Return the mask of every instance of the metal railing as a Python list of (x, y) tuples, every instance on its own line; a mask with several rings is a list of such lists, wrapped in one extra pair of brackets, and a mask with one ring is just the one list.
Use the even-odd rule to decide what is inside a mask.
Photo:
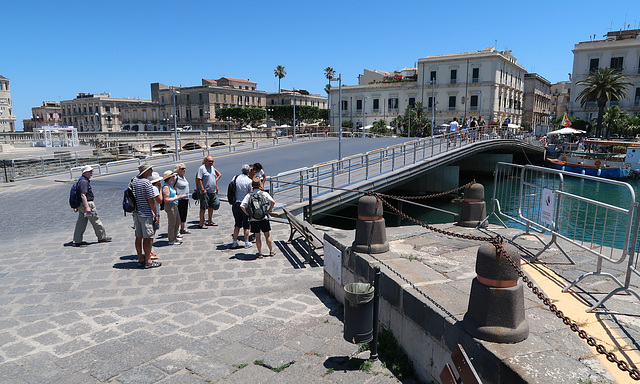
[[(536, 166), (505, 163), (497, 163), (494, 174), (494, 191), (492, 199), (492, 211), (478, 226), (494, 216), (506, 227), (503, 218), (525, 226), (525, 231), (513, 237), (512, 241), (523, 235), (534, 235), (544, 246), (534, 257), (534, 262), (554, 244), (571, 263), (575, 263), (558, 239), (566, 241), (586, 251), (596, 258), (595, 270), (581, 275), (564, 288), (563, 292), (568, 291), (585, 278), (591, 276), (606, 276), (620, 285), (586, 311), (591, 312), (601, 305), (613, 295), (621, 291), (626, 291), (634, 295), (640, 300), (640, 295), (629, 286), (632, 274), (640, 275), (637, 266), (636, 244), (640, 218), (636, 211), (638, 206), (634, 189), (626, 182), (572, 173)], [(624, 283), (611, 273), (603, 272), (603, 261), (615, 264), (621, 264), (628, 258)], [(588, 191), (605, 187), (609, 188), (611, 194), (615, 196), (615, 202), (604, 202), (591, 199)], [(566, 183), (570, 177), (581, 183), (593, 183), (582, 190), (572, 190)], [(552, 236), (547, 242), (539, 234), (546, 233)]]

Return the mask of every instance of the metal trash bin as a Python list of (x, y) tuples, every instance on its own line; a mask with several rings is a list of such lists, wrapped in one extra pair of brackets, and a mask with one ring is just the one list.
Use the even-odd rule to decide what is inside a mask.
[(365, 283), (351, 283), (344, 286), (345, 293), (344, 314), (344, 339), (350, 343), (361, 344), (370, 342), (373, 338), (374, 292), (375, 288), (371, 284)]

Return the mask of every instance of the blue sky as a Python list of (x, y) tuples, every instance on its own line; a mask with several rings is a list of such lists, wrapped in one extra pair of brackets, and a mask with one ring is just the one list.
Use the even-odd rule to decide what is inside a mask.
[(324, 68), (330, 66), (343, 75), (343, 84), (354, 85), (364, 68), (390, 71), (415, 65), (418, 59), (430, 55), (474, 51), (494, 45), (500, 50), (510, 49), (523, 67), (554, 82), (567, 80), (572, 68), (573, 46), (595, 34), (599, 39), (610, 30), (640, 27), (640, 1), (543, 1), (531, 2), (507, 1), (406, 1), (397, 3), (388, 1), (218, 1), (190, 0), (178, 1), (28, 1), (6, 1), (1, 7), (0, 36), (0, 74), (10, 79), (13, 105), (17, 129), (22, 130), (22, 120), (30, 118), (32, 108), (46, 101), (72, 100), (79, 92), (109, 92), (114, 97), (150, 98), (150, 82), (187, 86), (200, 84), (202, 78), (216, 79), (223, 76), (248, 79), (258, 83), (258, 90), (277, 92), (278, 82), (272, 70), (282, 64), (287, 72), (281, 87), (306, 89), (313, 93), (324, 93)]

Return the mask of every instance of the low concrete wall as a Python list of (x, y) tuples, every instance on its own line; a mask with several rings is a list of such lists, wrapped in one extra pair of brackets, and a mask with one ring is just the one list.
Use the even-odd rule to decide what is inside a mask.
[(472, 359), (475, 367), (485, 383), (500, 384), (515, 384), (528, 382), (484, 346), (482, 341), (477, 340), (464, 331), (461, 321), (457, 321), (446, 315), (424, 296), (391, 271), (368, 255), (352, 252), (350, 247), (351, 239), (335, 237), (325, 233), (325, 262), (324, 287), (335, 296), (337, 300), (344, 303), (344, 285), (355, 282), (373, 282), (375, 265), (381, 265), (379, 326), (391, 331), (409, 356), (420, 379), (426, 382), (439, 382), (439, 375), (446, 363), (450, 363), (450, 355), (456, 344), (461, 344)]

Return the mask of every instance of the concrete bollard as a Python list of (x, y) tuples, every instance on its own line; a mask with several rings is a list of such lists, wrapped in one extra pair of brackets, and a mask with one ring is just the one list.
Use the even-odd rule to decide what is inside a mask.
[[(519, 280), (517, 272), (505, 258), (499, 258), (493, 244), (485, 243), (478, 249), (476, 264), (477, 277), (473, 279), (468, 306), (468, 310), (463, 319), (463, 326), (466, 331), (473, 336), (480, 339), (500, 343), (515, 343), (525, 340), (529, 333), (529, 325), (525, 318), (523, 285)], [(505, 251), (516, 264), (520, 266), (520, 258), (517, 248), (509, 244), (503, 244)]]
[(389, 250), (389, 245), (386, 238), (386, 228), (383, 216), (383, 204), (374, 196), (364, 196), (359, 199), (358, 206), (358, 218), (356, 224), (356, 232), (355, 239), (352, 245), (352, 249), (356, 252), (376, 254), (385, 252)]
[[(470, 227), (475, 228), (486, 216), (486, 204), (484, 198), (484, 185), (477, 183), (475, 183), (465, 189), (464, 193), (464, 197), (461, 208), (458, 224), (464, 227)], [(482, 227), (488, 226), (488, 221), (483, 223)]]

